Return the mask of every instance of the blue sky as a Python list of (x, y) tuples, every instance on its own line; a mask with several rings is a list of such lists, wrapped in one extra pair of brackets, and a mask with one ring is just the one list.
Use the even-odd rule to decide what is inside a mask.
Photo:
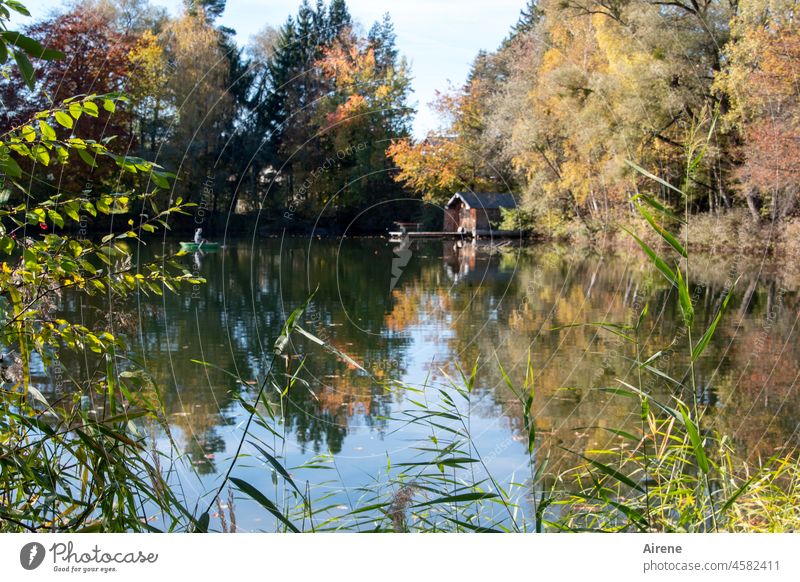
[[(438, 120), (427, 104), (433, 100), (436, 90), (446, 89), (449, 81), (459, 86), (464, 81), (471, 61), (480, 49), (492, 50), (496, 48), (516, 21), (526, 0), (348, 0), (350, 12), (366, 29), (385, 12), (390, 12), (395, 25), (399, 50), (411, 61), (414, 92), (413, 100), (419, 105), (413, 131), (418, 138), (438, 125)], [(267, 25), (277, 26), (283, 23), (288, 15), (296, 13), (299, 0), (229, 0), (221, 23), (236, 30), (239, 43), (244, 45), (249, 38)], [(39, 17), (63, 4), (63, 0), (27, 0), (26, 4), (34, 17)], [(151, 0), (152, 4), (165, 6), (173, 13), (178, 13), (182, 0)]]

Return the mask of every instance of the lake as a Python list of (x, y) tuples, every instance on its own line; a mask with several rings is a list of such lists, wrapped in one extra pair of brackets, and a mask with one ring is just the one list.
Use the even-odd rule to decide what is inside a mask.
[[(65, 296), (65, 310), (86, 317), (110, 317), (157, 384), (162, 395), (169, 430), (155, 423), (144, 426), (175, 465), (175, 478), (189, 503), (208, 504), (237, 446), (248, 414), (241, 402), (252, 403), (272, 357), (273, 345), (288, 315), (317, 289), (300, 325), (326, 345), (296, 334), (276, 366), (279, 380), (293, 374), (298, 378), (274, 410), (276, 434), (255, 426), (253, 437), (272, 446), (292, 475), (332, 516), (366, 504), (365, 488), (384, 486), (404, 463), (418, 458), (431, 435), (404, 420), (404, 413), (422, 399), (434, 406), (455, 391), (448, 385), (478, 364), (469, 412), (470, 431), (485, 468), (499, 483), (524, 489), (530, 466), (522, 428), (522, 407), (500, 372), (501, 365), (515, 385), (522, 385), (529, 356), (535, 375), (534, 415), (539, 445), (534, 456), (549, 459), (549, 470), (556, 472), (575, 463), (575, 454), (606, 446), (615, 435), (610, 431), (639, 421), (639, 403), (610, 392), (626, 380), (665, 400), (674, 395), (692, 399), (671, 381), (646, 371), (640, 385), (633, 347), (607, 328), (584, 324), (596, 321), (633, 325), (646, 304), (649, 312), (640, 332), (642, 360), (661, 350), (658, 367), (672, 378), (684, 378), (689, 367), (677, 295), (638, 250), (602, 253), (573, 246), (476, 244), (451, 240), (413, 241), (407, 249), (379, 238), (262, 238), (231, 240), (217, 253), (186, 255), (177, 260), (208, 282), (160, 297), (139, 295), (131, 306), (81, 305)], [(751, 258), (698, 257), (691, 263), (697, 338), (711, 322), (730, 285), (738, 279), (726, 316), (697, 366), (697, 400), (707, 406), (710, 423), (724, 429), (748, 455), (768, 455), (783, 446), (798, 445), (800, 349), (792, 337), (798, 314), (797, 271)], [(275, 473), (249, 439), (233, 475), (272, 495), (280, 496)], [(239, 531), (273, 530), (275, 520), (262, 508), (237, 493), (234, 511)], [(176, 241), (139, 248), (139, 261), (179, 249)], [(284, 385), (266, 387), (271, 399)], [(220, 509), (229, 510), (226, 492)]]

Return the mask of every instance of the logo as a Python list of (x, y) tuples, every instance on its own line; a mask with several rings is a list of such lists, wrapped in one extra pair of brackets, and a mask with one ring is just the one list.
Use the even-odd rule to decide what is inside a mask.
[(403, 272), (403, 270), (408, 264), (413, 254), (409, 247), (411, 244), (410, 236), (406, 233), (404, 235), (400, 244), (394, 251), (395, 256), (392, 261), (392, 277), (389, 290), (390, 292), (394, 289), (400, 278)]
[(20, 552), (20, 562), (23, 568), (27, 570), (33, 570), (39, 567), (42, 563), (45, 557), (45, 549), (43, 545), (37, 542), (30, 542), (23, 546)]

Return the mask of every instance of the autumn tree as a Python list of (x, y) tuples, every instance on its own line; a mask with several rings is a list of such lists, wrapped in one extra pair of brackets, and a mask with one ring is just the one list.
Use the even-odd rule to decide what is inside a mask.
[(291, 215), (309, 219), (325, 208), (325, 219), (343, 220), (365, 206), (390, 196), (398, 187), (387, 177), (391, 165), (384, 154), (391, 139), (408, 134), (411, 109), (407, 102), (410, 89), (407, 63), (398, 54), (393, 26), (388, 16), (373, 25), (366, 37), (355, 33), (345, 1), (335, 0), (326, 6), (321, 0), (313, 6), (306, 0), (302, 3), (296, 16), (290, 17), (279, 30), (268, 30), (265, 36), (257, 38), (251, 51), (262, 65), (255, 77), (253, 98), (250, 105), (253, 118), (244, 122), (265, 139), (258, 153), (266, 167), (260, 175), (268, 177), (265, 201), (280, 216), (288, 205), (295, 211)]
[[(25, 33), (50, 50), (57, 50), (70, 56), (62, 60), (54, 60), (35, 72), (35, 82), (28, 86), (19, 68), (13, 69), (8, 76), (0, 81), (0, 98), (4, 106), (0, 130), (7, 131), (28, 119), (37, 111), (47, 109), (71, 97), (98, 94), (122, 94), (127, 90), (131, 67), (128, 54), (135, 44), (135, 37), (119, 29), (113, 12), (85, 10), (81, 3), (67, 11), (54, 14), (25, 28)], [(116, 154), (127, 154), (135, 145), (136, 137), (132, 132), (132, 117), (129, 108), (121, 107), (113, 112), (100, 108), (81, 115), (72, 124), (53, 127), (57, 137), (66, 138), (76, 132), (99, 143), (105, 143)], [(119, 170), (102, 157), (86, 156), (82, 163), (74, 165), (71, 172), (59, 174), (60, 186), (71, 191), (94, 190), (93, 195), (98, 195), (102, 184), (113, 185)], [(39, 180), (34, 187), (45, 195), (52, 194), (52, 185)]]
[[(75, 95), (124, 92), (130, 72), (128, 54), (135, 44), (135, 38), (117, 30), (108, 13), (76, 9), (56, 15), (27, 27), (25, 33), (47, 47), (71, 55), (68, 59), (52, 62), (38, 71), (36, 88), (28, 89), (19, 72), (16, 68), (2, 84), (2, 100), (4, 107), (3, 128), (9, 128), (29, 117), (31, 113)], [(86, 135), (99, 139), (108, 133), (124, 136), (129, 122), (124, 113), (110, 120), (104, 115), (94, 118), (81, 120), (82, 130)]]
[[(330, 193), (336, 195), (332, 208), (340, 214), (363, 208), (397, 193), (388, 173), (390, 166), (385, 153), (392, 139), (407, 135), (410, 110), (407, 101), (410, 84), (405, 60), (397, 57), (391, 23), (386, 19), (372, 29), (371, 37), (361, 38), (344, 31), (318, 62), (325, 82), (332, 90), (320, 99), (318, 122), (325, 150), (335, 163), (328, 173), (335, 188)], [(328, 194), (318, 190), (317, 198), (321, 203)]]
[[(566, 234), (575, 228), (589, 235), (632, 220), (629, 201), (641, 188), (653, 188), (630, 170), (627, 161), (633, 161), (683, 187), (693, 210), (725, 210), (732, 206), (731, 192), (735, 166), (729, 137), (717, 135), (700, 164), (685, 183), (684, 161), (699, 128), (727, 104), (711, 87), (723, 64), (721, 48), (729, 41), (729, 22), (736, 5), (712, 0), (691, 3), (642, 0), (545, 0), (530, 2), (496, 52), (478, 54), (464, 87), (446, 93), (439, 102), (444, 128), (419, 144), (396, 144), (389, 153), (400, 168), (398, 179), (421, 194), (442, 200), (459, 188), (512, 190), (518, 194), (523, 208), (547, 234)], [(666, 206), (684, 204), (676, 192), (667, 188), (654, 192)]]
[[(202, 13), (192, 14), (187, 12), (169, 24), (164, 33), (167, 58), (173, 65), (168, 78), (167, 89), (175, 110), (176, 119), (165, 153), (166, 158), (174, 163), (181, 185), (177, 186), (186, 200), (197, 198), (200, 186), (210, 178), (215, 184), (221, 184), (225, 176), (219, 176), (215, 169), (215, 162), (221, 148), (224, 144), (232, 115), (232, 99), (227, 89), (229, 82), (229, 64), (221, 48), (220, 32), (210, 25)], [(214, 195), (212, 200), (204, 201), (215, 211), (219, 188), (211, 188)]]
[(128, 54), (131, 72), (130, 82), (127, 88), (127, 93), (131, 100), (131, 105), (134, 116), (134, 130), (141, 148), (153, 153), (163, 144), (171, 117), (167, 91), (170, 75), (164, 47), (155, 35), (149, 31), (145, 31)]
[(395, 141), (388, 152), (398, 168), (397, 179), (428, 200), (442, 204), (457, 190), (504, 190), (504, 164), (498, 156), (498, 141), (492, 138), (498, 136), (488, 122), (491, 95), (501, 86), (500, 79), (506, 75), (505, 62), (496, 55), (482, 52), (475, 58), (466, 85), (437, 95), (436, 101), (432, 104), (445, 122), (441, 130), (432, 132), (422, 141), (413, 143), (407, 139)]
[(800, 186), (800, 67), (800, 28), (797, 21), (797, 2), (790, 0), (748, 0), (739, 4), (739, 13), (733, 21), (734, 40), (726, 49), (729, 65), (717, 84), (718, 89), (729, 99), (731, 106), (725, 118), (729, 131), (739, 136), (739, 146), (735, 152), (741, 163), (738, 174), (742, 184), (741, 192), (755, 220), (761, 220), (766, 213), (773, 221), (795, 210)]

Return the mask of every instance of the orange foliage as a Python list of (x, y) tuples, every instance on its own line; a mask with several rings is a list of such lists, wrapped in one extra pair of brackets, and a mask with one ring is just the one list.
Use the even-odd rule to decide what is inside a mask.
[(748, 32), (748, 40), (758, 52), (751, 55), (755, 65), (746, 82), (738, 87), (745, 107), (750, 113), (744, 129), (746, 144), (744, 150), (746, 159), (742, 171), (743, 177), (750, 183), (760, 189), (780, 191), (788, 187), (798, 188), (800, 176), (800, 82), (800, 27), (795, 19), (769, 28), (763, 27)]

